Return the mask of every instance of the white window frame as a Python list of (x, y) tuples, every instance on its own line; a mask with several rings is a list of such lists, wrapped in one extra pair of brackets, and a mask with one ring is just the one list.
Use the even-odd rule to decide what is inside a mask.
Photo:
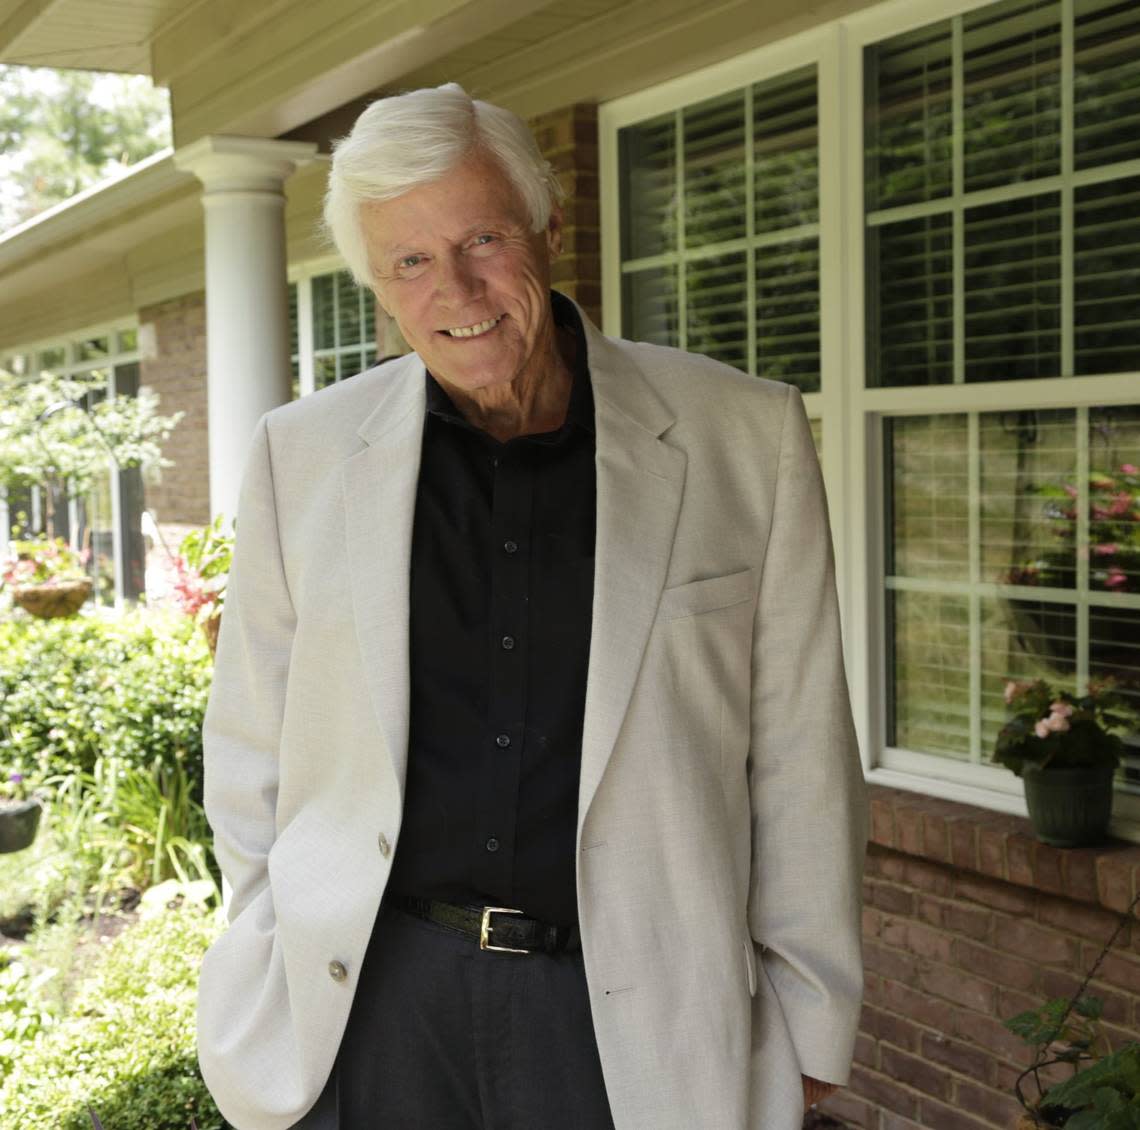
[[(603, 324), (608, 334), (621, 334), (621, 284), (618, 131), (624, 127), (815, 63), (818, 79), (819, 213), (821, 391), (803, 397), (809, 414), (823, 421), (821, 461), (829, 498), (849, 685), (866, 776), (871, 782), (1021, 815), (1026, 811), (1021, 781), (1004, 768), (886, 746), (888, 673), (885, 623), (883, 421), (887, 416), (1060, 408), (1076, 409), (1079, 426), (1089, 407), (1137, 404), (1137, 373), (908, 388), (865, 387), (863, 49), (883, 40), (990, 5), (995, 0), (888, 0), (882, 4), (600, 106), (599, 115)], [(1117, 793), (1112, 829), (1115, 834), (1140, 843), (1140, 797)], [(1071, 192), (1074, 178), (1070, 169), (1057, 180)], [(1120, 603), (1140, 608), (1140, 596), (1131, 595)]]
[[(108, 323), (101, 323), (69, 333), (65, 338), (52, 338), (21, 345), (6, 351), (5, 356), (29, 358), (30, 371), (38, 372), (43, 369), (40, 359), (43, 352), (64, 350), (64, 363), (51, 369), (59, 376), (70, 376), (104, 368), (108, 370), (106, 392), (108, 396), (116, 395), (115, 366), (140, 362), (141, 354), (138, 341), (139, 325), (137, 317)], [(124, 566), (124, 547), (122, 541), (122, 507), (121, 484), (118, 474), (111, 473), (112, 558), (114, 586), (113, 609), (122, 612), (126, 602), (123, 588)], [(106, 357), (95, 361), (79, 360), (78, 347), (84, 340), (106, 336), (111, 347)], [(125, 332), (134, 332), (136, 336), (135, 349), (122, 351), (118, 349), (119, 335)], [(74, 531), (78, 524), (77, 501), (71, 498), (68, 509), (69, 528)], [(0, 501), (0, 514), (3, 518), (6, 543), (10, 524), (10, 516), (6, 498)], [(39, 489), (33, 491), (33, 522), (39, 523)]]

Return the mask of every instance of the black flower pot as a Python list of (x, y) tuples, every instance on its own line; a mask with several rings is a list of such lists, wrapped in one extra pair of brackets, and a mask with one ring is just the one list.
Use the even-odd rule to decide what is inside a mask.
[(1025, 793), (1030, 819), (1037, 837), (1041, 842), (1058, 847), (1087, 846), (1101, 841), (1105, 836), (1111, 814), (1114, 770), (1111, 766), (1061, 768), (1026, 766), (1023, 772)]
[(0, 802), (0, 853), (9, 853), (25, 849), (34, 841), (38, 827), (42, 808), (41, 802), (36, 797), (22, 801), (14, 802)]

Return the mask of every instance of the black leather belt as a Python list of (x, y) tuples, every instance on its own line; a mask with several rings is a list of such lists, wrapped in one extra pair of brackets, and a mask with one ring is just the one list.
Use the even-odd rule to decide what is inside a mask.
[(464, 907), (428, 899), (393, 894), (384, 898), (386, 904), (433, 922), (478, 941), (481, 949), (498, 952), (523, 953), (553, 953), (581, 949), (580, 934), (577, 926), (558, 926), (527, 917), (522, 911), (500, 907)]

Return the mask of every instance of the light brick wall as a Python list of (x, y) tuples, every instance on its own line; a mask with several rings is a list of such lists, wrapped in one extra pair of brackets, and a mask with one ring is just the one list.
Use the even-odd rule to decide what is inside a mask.
[(162, 471), (160, 482), (146, 482), (146, 502), (159, 524), (204, 525), (210, 521), (207, 425), (205, 296), (200, 291), (138, 311), (142, 352), (140, 381), (158, 392), (162, 412), (185, 411), (185, 415), (165, 445), (163, 454), (176, 464)]
[(555, 288), (573, 298), (597, 325), (601, 322), (600, 201), (599, 189), (597, 109), (595, 104), (577, 103), (535, 118), (529, 122), (543, 155), (550, 161), (566, 193), (563, 236), (563, 254), (554, 265), (552, 279)]
[[(1031, 1051), (1000, 1022), (1051, 997), (1072, 996), (1130, 902), (1140, 879), (1140, 848), (1119, 843), (1100, 849), (1056, 849), (1036, 842), (1025, 820), (904, 792), (872, 789), (872, 833), (864, 885), (865, 1002), (851, 1086), (823, 1106), (830, 1113), (864, 1130), (1009, 1130), (1021, 1109), (1013, 1096), (1014, 1079), (1030, 1061)], [(1140, 925), (1130, 924), (1088, 990), (1105, 1000), (1105, 1028), (1113, 1044), (1136, 1038), (1140, 1025)]]

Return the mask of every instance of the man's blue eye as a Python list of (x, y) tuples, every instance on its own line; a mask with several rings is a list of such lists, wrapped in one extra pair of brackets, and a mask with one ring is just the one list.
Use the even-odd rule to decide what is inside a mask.
[(482, 234), (476, 237), (475, 242), (478, 244), (484, 244), (492, 241), (495, 237), (489, 234)]

